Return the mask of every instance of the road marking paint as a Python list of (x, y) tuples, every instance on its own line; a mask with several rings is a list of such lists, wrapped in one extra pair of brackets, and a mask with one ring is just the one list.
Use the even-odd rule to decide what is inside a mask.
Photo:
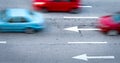
[(68, 42), (68, 44), (107, 44), (107, 42)]
[(88, 59), (115, 59), (115, 57), (113, 56), (88, 56), (87, 54), (84, 54), (80, 55), (72, 57), (72, 58), (76, 59), (85, 60), (83, 61), (88, 61)]
[(75, 27), (64, 28), (64, 30), (72, 31), (76, 32), (83, 31), (81, 30), (86, 31), (91, 31), (94, 30), (92, 31), (96, 30), (100, 30), (102, 29), (94, 28), (78, 28), (78, 26), (73, 26)]
[(82, 30), (86, 31), (91, 30), (101, 30), (97, 28), (82, 28), (77, 30)]
[(92, 6), (80, 6), (78, 7), (88, 8), (92, 8)]
[(0, 41), (0, 44), (6, 44), (8, 42), (6, 41)]
[(71, 16), (67, 17), (69, 16), (65, 16), (62, 18), (70, 18), (68, 19), (73, 18), (77, 18), (88, 19), (98, 19), (100, 17), (71, 17), (73, 16), (69, 17)]

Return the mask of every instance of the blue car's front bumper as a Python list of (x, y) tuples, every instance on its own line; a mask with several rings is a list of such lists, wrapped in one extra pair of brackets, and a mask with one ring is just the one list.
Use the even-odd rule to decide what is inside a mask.
[(38, 31), (41, 30), (42, 30), (46, 27), (44, 26), (41, 26), (33, 28)]

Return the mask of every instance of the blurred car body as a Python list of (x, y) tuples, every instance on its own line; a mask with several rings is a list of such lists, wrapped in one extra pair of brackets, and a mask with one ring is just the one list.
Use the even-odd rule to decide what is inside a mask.
[(99, 19), (98, 26), (97, 27), (101, 29), (101, 31), (109, 35), (118, 35), (120, 32), (120, 13), (116, 13), (112, 15), (103, 16)]
[(24, 9), (6, 9), (2, 11), (0, 11), (0, 31), (7, 32), (20, 32), (33, 33), (40, 30), (41, 28), (42, 30), (45, 26), (44, 25), (44, 21), (43, 16), (39, 13)]
[(81, 5), (81, 0), (33, 0), (33, 8), (36, 10), (49, 11), (62, 11), (69, 12), (78, 13), (80, 8), (82, 7), (80, 7)]

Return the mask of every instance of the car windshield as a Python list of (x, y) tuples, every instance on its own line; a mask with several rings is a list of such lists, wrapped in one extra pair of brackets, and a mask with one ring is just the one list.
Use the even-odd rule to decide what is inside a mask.
[(34, 14), (34, 12), (33, 11), (29, 11), (29, 13), (32, 17)]
[(113, 17), (114, 21), (118, 23), (120, 23), (120, 14), (114, 14)]

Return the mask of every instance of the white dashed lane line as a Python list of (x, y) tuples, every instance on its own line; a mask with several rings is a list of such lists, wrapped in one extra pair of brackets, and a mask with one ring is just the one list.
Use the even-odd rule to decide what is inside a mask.
[(66, 16), (62, 17), (65, 18), (69, 18), (67, 19), (76, 18), (74, 19), (78, 18), (87, 19), (98, 19), (100, 17), (78, 17)]
[(88, 8), (92, 8), (94, 6), (80, 6), (78, 7)]
[(68, 44), (107, 44), (107, 42), (68, 42)]
[(0, 41), (0, 44), (6, 44), (8, 42), (6, 41)]

